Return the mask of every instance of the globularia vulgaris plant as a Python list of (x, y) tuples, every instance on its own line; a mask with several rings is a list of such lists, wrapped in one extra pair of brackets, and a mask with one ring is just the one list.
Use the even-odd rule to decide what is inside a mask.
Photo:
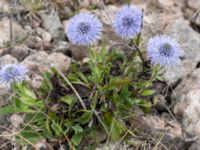
[[(139, 49), (143, 14), (141, 9), (131, 5), (122, 7), (117, 13), (113, 25), (114, 30), (117, 35), (130, 42), (130, 44), (121, 43), (117, 43), (110, 46), (103, 44), (98, 47), (92, 47), (91, 45), (101, 39), (102, 29), (103, 27), (101, 21), (94, 14), (86, 13), (81, 13), (76, 15), (70, 19), (66, 32), (68, 38), (72, 44), (80, 46), (88, 46), (88, 59), (83, 63), (73, 62), (68, 72), (63, 73), (56, 68), (52, 68), (50, 72), (46, 72), (41, 86), (38, 90), (32, 89), (30, 85), (23, 81), (27, 72), (25, 68), (18, 64), (14, 64), (3, 67), (0, 72), (0, 82), (8, 85), (15, 94), (12, 98), (13, 103), (0, 109), (0, 114), (15, 113), (25, 113), (25, 122), (20, 131), (16, 136), (18, 144), (28, 144), (34, 146), (35, 143), (43, 139), (47, 139), (47, 142), (56, 144), (61, 143), (66, 143), (70, 149), (73, 149), (92, 146), (104, 141), (115, 141), (135, 134), (129, 128), (128, 121), (134, 115), (133, 110), (134, 106), (139, 106), (146, 112), (150, 111), (151, 105), (150, 99), (155, 92), (153, 89), (153, 82), (159, 78), (158, 73), (160, 67), (170, 67), (175, 65), (180, 62), (181, 50), (179, 44), (169, 36), (159, 35), (150, 39), (147, 45), (147, 56), (151, 61), (153, 65), (149, 64)], [(127, 51), (123, 51), (117, 48), (118, 45), (123, 46)], [(105, 133), (105, 138), (99, 139), (99, 133)]]

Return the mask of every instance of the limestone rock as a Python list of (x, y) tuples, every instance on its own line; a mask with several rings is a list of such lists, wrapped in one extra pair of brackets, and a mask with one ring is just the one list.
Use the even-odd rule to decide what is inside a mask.
[(189, 77), (184, 79), (178, 86), (173, 93), (173, 99), (174, 99), (176, 103), (173, 110), (176, 117), (181, 121), (184, 128), (190, 135), (199, 136), (200, 136), (200, 127), (199, 129), (200, 123), (199, 117), (200, 115), (200, 73), (200, 69), (195, 69)]
[(194, 10), (196, 10), (200, 8), (200, 0), (188, 0), (187, 2), (189, 7)]
[[(0, 22), (0, 36), (1, 34), (0, 43), (0, 47), (3, 47), (6, 42), (10, 41), (10, 19), (8, 18), (3, 18)], [(21, 36), (21, 39), (24, 35), (25, 37), (25, 32), (22, 28), (17, 22), (13, 21), (12, 25), (13, 39), (14, 40), (18, 38), (18, 40)]]
[(0, 67), (2, 67), (7, 64), (18, 63), (17, 59), (9, 54), (8, 54), (4, 55), (4, 56), (0, 58)]
[(22, 63), (27, 66), (32, 73), (38, 73), (40, 74), (44, 72), (49, 70), (52, 65), (53, 65), (59, 69), (65, 71), (68, 69), (71, 62), (71, 59), (63, 54), (61, 53), (57, 53), (55, 52), (49, 55), (47, 53), (39, 51), (40, 52), (37, 52), (28, 56)]

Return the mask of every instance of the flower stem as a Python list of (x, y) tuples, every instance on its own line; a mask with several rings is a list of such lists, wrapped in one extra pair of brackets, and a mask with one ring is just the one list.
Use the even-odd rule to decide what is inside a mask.
[(143, 67), (145, 67), (145, 61), (143, 57), (142, 53), (136, 44), (133, 42), (132, 44), (138, 52), (141, 60), (143, 64)]
[(55, 68), (56, 70), (67, 83), (73, 91), (77, 97), (80, 102), (82, 106), (85, 110), (87, 109), (82, 99), (77, 91), (68, 79), (59, 69)]
[(117, 46), (123, 46), (131, 50), (137, 50), (139, 54), (139, 56), (143, 64), (143, 70), (144, 72), (145, 65), (145, 61), (140, 50), (136, 44), (132, 41), (131, 42), (131, 46), (128, 45), (123, 43), (118, 43), (111, 45), (111, 48), (110, 46), (109, 51), (113, 50), (111, 49)]

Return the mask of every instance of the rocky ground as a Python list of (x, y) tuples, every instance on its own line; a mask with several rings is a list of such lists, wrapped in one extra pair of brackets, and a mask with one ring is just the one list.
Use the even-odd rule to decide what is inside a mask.
[[(181, 64), (173, 68), (167, 69), (163, 69), (161, 72), (166, 82), (156, 84), (158, 105), (153, 109), (154, 113), (144, 115), (140, 110), (136, 110), (137, 117), (131, 123), (144, 129), (144, 135), (151, 135), (152, 139), (150, 141), (155, 140), (154, 137), (159, 135), (158, 142), (162, 144), (162, 149), (183, 150), (200, 150), (200, 118), (200, 48), (200, 0), (133, 0), (133, 3), (144, 9), (144, 22), (142, 34), (144, 43), (152, 36), (158, 34), (166, 34), (170, 35), (179, 41), (184, 51), (184, 56)], [(41, 74), (50, 68), (52, 64), (66, 72), (72, 60), (80, 61), (87, 56), (87, 49), (83, 47), (79, 48), (72, 46), (68, 41), (64, 34), (69, 18), (78, 11), (92, 11), (98, 15), (103, 21), (105, 27), (103, 38), (111, 44), (121, 41), (113, 32), (111, 26), (112, 20), (116, 11), (125, 1), (109, 0), (82, 0), (72, 1), (68, 0), (64, 2), (54, 1), (47, 1), (38, 6), (30, 5), (25, 1), (21, 4), (15, 1), (9, 3), (5, 0), (0, 0), (0, 67), (6, 64), (19, 62), (27, 66), (30, 71), (30, 77), (29, 82), (37, 89), (41, 82), (42, 78)], [(4, 137), (0, 139), (0, 149), (10, 150), (13, 149), (13, 139), (6, 136), (8, 128), (14, 131), (23, 120), (19, 115), (17, 120), (15, 116), (0, 117), (0, 133)], [(9, 96), (7, 90), (2, 87), (0, 89), (0, 106), (5, 105), (9, 100)], [(126, 149), (126, 145), (110, 144), (106, 149)], [(141, 49), (145, 51), (145, 44), (141, 44)], [(133, 137), (130, 142), (136, 141)]]

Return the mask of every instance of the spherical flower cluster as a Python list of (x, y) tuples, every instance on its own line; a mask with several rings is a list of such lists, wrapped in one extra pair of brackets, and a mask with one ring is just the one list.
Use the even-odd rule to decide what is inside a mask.
[(180, 62), (180, 58), (182, 55), (183, 54), (181, 49), (179, 43), (172, 38), (168, 36), (164, 35), (160, 35), (152, 38), (148, 41), (147, 48), (147, 55), (149, 59), (150, 59), (153, 64), (159, 64), (164, 67), (170, 67), (175, 65), (179, 63)]
[(101, 38), (102, 30), (102, 24), (101, 22), (95, 15), (87, 13), (81, 13), (77, 15), (76, 15), (70, 19), (68, 27), (66, 31), (66, 33), (71, 43), (75, 45), (84, 46), (88, 46), (92, 44)]
[(14, 82), (21, 82), (26, 79), (26, 77), (28, 70), (24, 65), (18, 64), (9, 64), (7, 65), (6, 65), (3, 67), (2, 68), (0, 71), (0, 84), (4, 84), (9, 86)]
[(141, 31), (142, 21), (143, 15), (142, 10), (133, 5), (128, 6), (128, 5), (124, 6), (117, 12), (117, 13), (114, 20), (113, 27), (118, 36), (119, 36), (125, 39), (129, 39), (134, 37)]

